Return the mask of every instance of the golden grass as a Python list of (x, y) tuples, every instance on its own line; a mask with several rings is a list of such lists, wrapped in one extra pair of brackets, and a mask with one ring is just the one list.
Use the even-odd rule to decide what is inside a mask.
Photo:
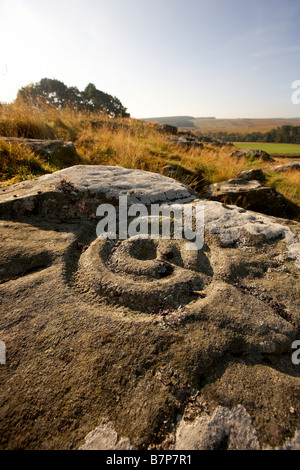
[(55, 168), (37, 156), (30, 150), (24, 146), (17, 143), (10, 143), (0, 140), (0, 186), (14, 183), (53, 171), (55, 171)]
[[(0, 104), (0, 136), (5, 136), (20, 137), (36, 139), (59, 139), (73, 141), (77, 140), (77, 134), (81, 128), (80, 120), (93, 119), (93, 115), (76, 111), (68, 108), (59, 110), (49, 107), (43, 110), (19, 101), (11, 104)], [(106, 116), (100, 119), (107, 120)]]
[(29, 108), (27, 105), (14, 103), (9, 105), (3, 104), (0, 109), (0, 136), (7, 136), (43, 139), (52, 138), (54, 137), (54, 133), (44, 119), (41, 111), (34, 108)]
[[(264, 168), (268, 176), (268, 184), (284, 194), (288, 198), (300, 205), (299, 182), (298, 174), (292, 171), (279, 174), (271, 171), (269, 162), (255, 161), (234, 158), (228, 155), (237, 147), (217, 147), (205, 143), (203, 149), (184, 149), (166, 141), (166, 136), (157, 131), (154, 124), (150, 125), (142, 121), (129, 118), (110, 120), (104, 115), (77, 112), (70, 109), (56, 110), (49, 108), (43, 111), (21, 103), (7, 105), (0, 105), (0, 136), (8, 136), (68, 140), (74, 141), (79, 157), (79, 163), (121, 166), (127, 168), (135, 168), (164, 174), (164, 166), (171, 165), (176, 171), (172, 176), (200, 192), (204, 191), (209, 184), (236, 177), (241, 171), (253, 168)], [(63, 161), (56, 162), (56, 165), (36, 155), (20, 145), (6, 144), (2, 141), (0, 145), (0, 180), (2, 185), (34, 177), (47, 172), (53, 172), (68, 165)], [(90, 122), (99, 120), (124, 124), (115, 130), (105, 126), (97, 128)]]
[(145, 125), (143, 129), (136, 129), (136, 124), (132, 119), (130, 131), (120, 129), (117, 133), (107, 129), (102, 129), (96, 133), (90, 129), (86, 129), (80, 134), (76, 143), (77, 150), (83, 161), (89, 164), (116, 165), (128, 168), (136, 168), (148, 171), (162, 173), (165, 166), (170, 165), (177, 169), (173, 177), (193, 186), (200, 184), (199, 175), (202, 175), (203, 186), (234, 177), (242, 170), (249, 168), (248, 162), (227, 156), (231, 148), (224, 150), (206, 146), (202, 149), (195, 149), (187, 150), (176, 146), (170, 142), (166, 142), (164, 135), (160, 134), (154, 128)]
[(298, 171), (289, 170), (281, 173), (280, 174), (273, 171), (267, 172), (268, 180), (267, 178), (268, 185), (272, 187), (283, 194), (286, 198), (290, 200), (296, 204), (300, 205), (300, 176)]

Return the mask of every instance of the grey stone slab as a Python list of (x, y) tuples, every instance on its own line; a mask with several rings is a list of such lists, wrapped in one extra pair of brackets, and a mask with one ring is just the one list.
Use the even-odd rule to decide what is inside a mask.
[(161, 175), (143, 171), (127, 169), (120, 167), (92, 165), (78, 165), (36, 178), (0, 189), (0, 217), (35, 214), (50, 218), (55, 217), (67, 218), (76, 217), (94, 217), (98, 205), (103, 202), (109, 202), (116, 203), (120, 195), (128, 196), (128, 204), (141, 202), (146, 205), (155, 202), (171, 202), (175, 200), (191, 200), (195, 199), (186, 186), (179, 182)]

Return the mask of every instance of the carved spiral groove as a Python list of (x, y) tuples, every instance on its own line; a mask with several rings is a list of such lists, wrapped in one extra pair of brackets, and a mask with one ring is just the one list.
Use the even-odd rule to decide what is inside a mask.
[(184, 240), (160, 240), (131, 238), (123, 241), (105, 240), (97, 238), (81, 256), (78, 266), (77, 279), (81, 286), (88, 287), (96, 294), (134, 309), (145, 311), (158, 311), (162, 308), (169, 307), (175, 308), (188, 303), (195, 298), (194, 290), (202, 290), (211, 282), (212, 272), (208, 258), (203, 251), (186, 251)]

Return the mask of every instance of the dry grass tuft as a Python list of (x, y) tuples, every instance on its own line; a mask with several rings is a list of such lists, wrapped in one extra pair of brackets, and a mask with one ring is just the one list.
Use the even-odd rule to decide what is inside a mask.
[(0, 186), (11, 184), (53, 171), (56, 169), (50, 167), (52, 166), (45, 162), (26, 147), (17, 143), (7, 143), (0, 139)]

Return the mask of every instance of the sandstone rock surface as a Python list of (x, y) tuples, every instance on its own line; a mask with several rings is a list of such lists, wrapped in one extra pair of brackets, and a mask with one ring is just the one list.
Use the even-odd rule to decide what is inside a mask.
[[(244, 172), (236, 178), (230, 180), (212, 184), (208, 187), (207, 192), (202, 196), (211, 200), (223, 202), (227, 204), (235, 204), (250, 210), (274, 216), (285, 218), (299, 218), (300, 212), (298, 206), (289, 201), (279, 192), (261, 182), (264, 178), (262, 172), (255, 169), (256, 173), (250, 172)], [(258, 178), (258, 180), (251, 178)]]
[(94, 430), (89, 433), (85, 438), (85, 444), (78, 450), (112, 450), (110, 449), (119, 450), (131, 450), (130, 440), (123, 438), (118, 439), (118, 436), (111, 422), (107, 424), (100, 426)]
[(279, 172), (292, 171), (300, 171), (300, 162), (298, 161), (293, 161), (286, 164), (280, 165), (278, 165), (270, 167), (273, 171)]
[(263, 170), (259, 169), (254, 169), (250, 170), (242, 171), (238, 176), (238, 178), (241, 178), (248, 181), (257, 180), (255, 181), (265, 182), (266, 178), (265, 174), (264, 174)]
[(190, 424), (182, 420), (177, 429), (176, 436), (175, 450), (182, 450), (186, 449), (193, 450), (214, 450), (222, 448), (222, 444), (226, 449), (233, 450), (260, 450), (258, 438), (255, 430), (252, 425), (251, 419), (244, 407), (239, 405), (231, 410), (223, 407), (218, 407), (210, 418), (207, 415), (197, 419)]
[[(0, 340), (6, 344), (6, 365), (0, 365), (0, 449), (73, 449), (86, 448), (135, 449), (214, 448), (289, 448), (298, 445), (297, 429), (300, 415), (300, 388), (299, 365), (292, 363), (292, 343), (300, 337), (300, 305), (299, 286), (300, 264), (299, 223), (267, 216), (215, 201), (198, 200), (181, 184), (161, 175), (114, 167), (82, 167), (78, 166), (6, 188), (0, 195), (0, 254), (1, 258), (0, 283), (1, 312), (0, 323)], [(115, 203), (119, 195), (128, 195), (129, 204), (143, 202), (148, 207), (153, 203), (204, 205), (205, 223), (205, 244), (199, 251), (186, 251), (186, 239), (157, 239), (99, 240), (96, 233), (95, 207), (102, 202)]]
[(154, 203), (162, 203), (178, 201), (183, 202), (195, 199), (184, 185), (172, 179), (153, 173), (127, 169), (118, 167), (93, 165), (79, 165), (61, 170), (52, 174), (46, 175), (10, 186), (1, 189), (0, 216), (17, 215), (15, 216), (35, 215), (52, 218), (58, 217), (62, 219), (75, 217), (94, 218), (97, 207), (103, 202), (118, 202), (118, 196), (128, 196), (128, 204), (137, 203), (149, 204)]

